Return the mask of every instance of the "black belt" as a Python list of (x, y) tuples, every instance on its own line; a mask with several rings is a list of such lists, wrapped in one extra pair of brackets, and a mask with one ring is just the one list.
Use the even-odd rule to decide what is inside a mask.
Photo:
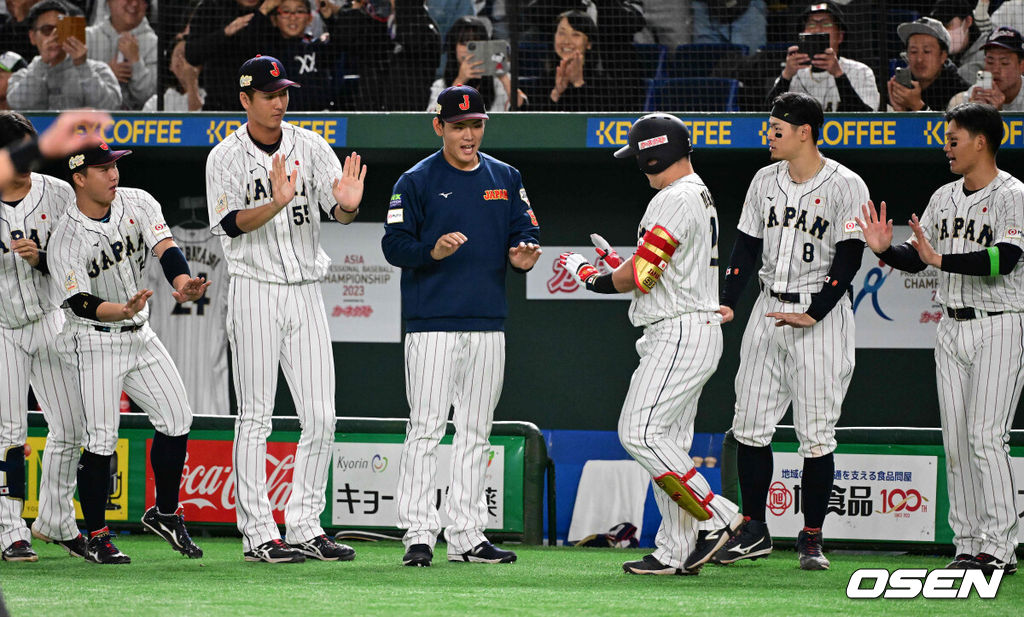
[(93, 327), (95, 331), (110, 333), (118, 333), (133, 332), (141, 329), (142, 325), (116, 326), (111, 327), (94, 325)]
[[(805, 294), (796, 293), (776, 292), (766, 287), (762, 281), (761, 286), (762, 290), (772, 297), (786, 303), (801, 303), (801, 296)], [(818, 297), (819, 293), (810, 293), (809, 295), (812, 301)], [(846, 293), (852, 299), (852, 287), (848, 287)]]
[(962, 321), (971, 320), (983, 317), (1001, 315), (1004, 311), (986, 311), (970, 307), (958, 308), (946, 307), (946, 312), (949, 317), (957, 321)]

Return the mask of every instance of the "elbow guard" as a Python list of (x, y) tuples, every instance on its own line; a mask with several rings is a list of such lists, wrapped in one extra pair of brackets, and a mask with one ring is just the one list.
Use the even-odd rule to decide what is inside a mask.
[(70, 308), (74, 314), (81, 318), (99, 321), (97, 313), (98, 308), (104, 301), (100, 298), (89, 293), (81, 292), (67, 299), (62, 306)]
[(662, 275), (679, 244), (665, 228), (659, 225), (645, 233), (632, 261), (635, 285), (645, 294), (650, 293)]

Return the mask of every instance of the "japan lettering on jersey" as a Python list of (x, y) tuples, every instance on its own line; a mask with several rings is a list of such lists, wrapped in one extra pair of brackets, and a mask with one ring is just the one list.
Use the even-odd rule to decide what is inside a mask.
[(285, 172), (298, 171), (295, 196), (289, 204), (270, 221), (260, 228), (233, 238), (227, 236), (219, 224), (229, 212), (262, 206), (272, 201), (274, 188), (269, 179), (273, 156), (258, 148), (252, 141), (244, 125), (213, 149), (207, 159), (206, 176), (208, 209), (212, 232), (220, 237), (228, 263), (230, 274), (274, 283), (295, 284), (322, 280), (331, 261), (320, 245), (320, 217), (317, 207), (329, 215), (335, 204), (332, 182), (343, 174), (340, 161), (325, 140), (315, 133), (286, 123), (282, 125), (282, 139), (277, 153), (285, 155)]
[(690, 174), (674, 182), (657, 193), (650, 203), (641, 220), (638, 232), (638, 245), (643, 245), (645, 236), (649, 231), (660, 227), (677, 244), (658, 281), (647, 295), (636, 289), (628, 314), (633, 326), (644, 326), (666, 318), (675, 317), (685, 313), (704, 311), (714, 312), (719, 308), (718, 295), (718, 216), (711, 194), (698, 174)]
[[(164, 219), (159, 203), (148, 193), (140, 189), (118, 188), (110, 209), (109, 222), (92, 220), (75, 207), (69, 208), (67, 215), (58, 223), (51, 238), (49, 255), (52, 284), (62, 302), (79, 293), (89, 293), (109, 302), (125, 303), (143, 287), (143, 273), (148, 258), (157, 243), (172, 236)], [(131, 319), (103, 324), (115, 326), (145, 323), (148, 317), (149, 305)], [(69, 319), (88, 324), (100, 324), (101, 322), (78, 317), (64, 304)]]
[(34, 172), (31, 176), (32, 185), (27, 195), (15, 207), (0, 201), (0, 327), (15, 329), (36, 321), (57, 305), (50, 296), (50, 282), (44, 274), (13, 251), (13, 241), (26, 238), (34, 241), (44, 252), (48, 247), (50, 235), (55, 224), (74, 203), (74, 190), (64, 181)]
[(815, 293), (820, 291), (831, 265), (837, 243), (849, 239), (863, 240), (863, 235), (855, 220), (868, 198), (868, 188), (859, 176), (844, 166), (830, 159), (824, 159), (823, 168), (811, 179), (802, 183), (792, 182), (788, 162), (783, 161), (760, 169), (749, 186), (737, 228), (741, 232), (763, 240), (762, 265), (759, 276), (765, 286), (778, 293)]
[[(963, 191), (963, 179), (944, 185), (933, 194), (920, 222), (933, 248), (940, 254), (957, 254), (975, 252), (1003, 243), (1024, 248), (1024, 184), (1005, 171), (1000, 171), (995, 179), (982, 189), (967, 196)], [(970, 307), (991, 311), (1019, 311), (1024, 309), (1024, 268), (1019, 263), (1012, 272), (1005, 276), (983, 277), (940, 272), (940, 282), (937, 295), (940, 303), (956, 308)]]

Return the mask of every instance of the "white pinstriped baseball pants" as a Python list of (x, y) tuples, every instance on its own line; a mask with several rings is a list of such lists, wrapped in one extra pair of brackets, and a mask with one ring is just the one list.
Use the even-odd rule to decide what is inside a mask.
[(1005, 313), (1000, 315), (959, 322), (944, 315), (938, 326), (935, 352), (936, 370), (950, 507), (949, 518), (957, 554), (985, 552), (1003, 561), (1011, 561), (1017, 542), (1018, 520), (1015, 504), (1015, 482), (1009, 454), (1009, 433), (1024, 383), (1024, 313)]
[(855, 325), (850, 299), (844, 295), (832, 310), (818, 323), (808, 328), (776, 327), (774, 319), (764, 316), (770, 312), (804, 312), (808, 305), (783, 302), (762, 292), (756, 300), (742, 338), (739, 369), (735, 380), (736, 398), (733, 432), (738, 442), (759, 448), (770, 445), (777, 425), (792, 402), (794, 428), (799, 441), (799, 455), (805, 459), (828, 455), (836, 449), (835, 429), (855, 365)]
[(232, 350), (234, 384), (238, 399), (238, 415), (233, 446), (237, 522), (246, 551), (282, 536), (274, 519), (266, 483), (267, 449), (280, 365), (292, 394), (301, 429), (293, 467), (292, 492), (284, 509), (285, 541), (291, 544), (304, 542), (324, 533), (320, 523), (320, 516), (326, 504), (326, 486), (335, 432), (335, 367), (330, 333), (320, 284), (281, 285), (235, 276), (229, 282), (227, 331)]
[[(689, 452), (693, 437), (693, 428), (702, 389), (717, 367), (723, 348), (720, 318), (713, 313), (690, 313), (675, 318), (665, 319), (645, 328), (636, 346), (641, 361), (632, 376), (618, 424), (620, 441), (628, 453), (654, 477), (670, 471), (682, 476), (695, 467)], [(716, 494), (710, 504), (714, 518), (701, 523), (681, 508), (662, 490), (655, 486), (654, 494), (662, 519), (655, 541), (654, 557), (664, 564), (681, 568), (694, 547), (698, 529), (725, 527), (738, 512), (737, 505)], [(686, 483), (701, 499), (712, 491), (701, 473), (696, 473)]]
[(493, 415), (502, 389), (505, 360), (504, 331), (484, 332), (430, 332), (408, 333), (405, 340), (406, 388), (411, 411), (400, 465), (398, 491), (398, 527), (406, 530), (403, 540), (406, 547), (416, 544), (434, 545), (441, 528), (441, 520), (434, 501), (434, 480), (437, 468), (436, 449), (445, 432), (450, 411), (454, 405), (453, 421), (456, 428), (452, 446), (451, 483), (446, 500), (446, 512), (452, 522), (445, 532), (449, 555), (465, 553), (485, 540), (484, 531), (488, 517), (484, 483)]
[[(20, 449), (27, 441), (27, 420), (26, 409), (29, 383), (34, 388), (49, 429), (45, 448), (43, 452), (39, 499), (39, 514), (34, 525), (39, 532), (53, 539), (72, 539), (78, 535), (72, 497), (75, 489), (77, 468), (84, 431), (84, 419), (77, 375), (72, 368), (64, 364), (53, 345), (64, 323), (64, 314), (55, 309), (37, 321), (17, 329), (0, 328), (0, 367), (3, 390), (0, 396), (0, 457), (11, 447)], [(30, 533), (21, 517), (22, 501), (4, 497), (0, 501), (0, 550), (19, 540), (30, 540)]]
[(120, 399), (122, 390), (145, 412), (156, 430), (169, 436), (185, 435), (189, 432), (192, 418), (183, 383), (171, 357), (148, 324), (133, 332), (98, 332), (90, 325), (68, 320), (58, 340), (58, 348), (66, 361), (74, 366), (80, 380), (85, 422), (84, 448), (102, 456), (112, 455), (116, 447), (120, 420)]

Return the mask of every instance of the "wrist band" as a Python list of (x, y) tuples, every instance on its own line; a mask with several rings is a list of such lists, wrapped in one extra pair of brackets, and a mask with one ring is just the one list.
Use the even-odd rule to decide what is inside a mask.
[(42, 159), (37, 140), (33, 139), (8, 148), (8, 152), (11, 162), (16, 172), (20, 174), (28, 173), (38, 168)]
[(360, 208), (358, 206), (353, 210), (347, 210), (339, 204), (337, 204), (338, 209), (347, 214), (354, 214), (358, 212), (359, 212)]

